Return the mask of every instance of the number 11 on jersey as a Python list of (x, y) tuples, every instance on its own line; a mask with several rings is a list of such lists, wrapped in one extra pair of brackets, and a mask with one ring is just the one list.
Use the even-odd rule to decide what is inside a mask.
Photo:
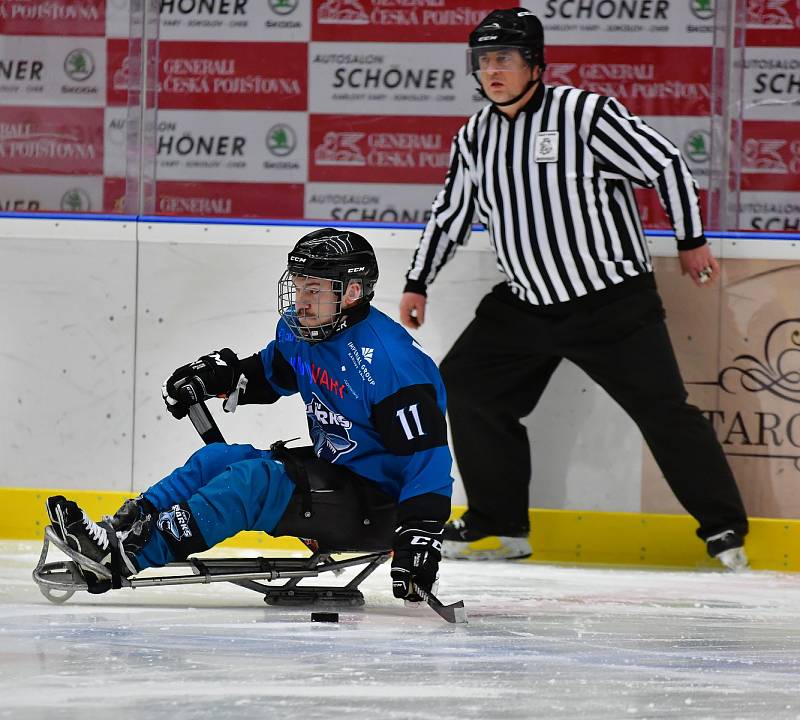
[[(398, 418), (408, 440), (412, 440), (416, 437), (423, 437), (425, 433), (422, 427), (416, 403), (405, 408), (402, 408), (395, 413)], [(407, 413), (412, 417), (416, 428), (416, 436), (407, 417)]]

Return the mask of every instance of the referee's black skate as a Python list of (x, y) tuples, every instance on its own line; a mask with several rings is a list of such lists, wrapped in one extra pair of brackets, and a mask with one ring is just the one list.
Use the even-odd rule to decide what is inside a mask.
[(743, 536), (733, 530), (727, 530), (706, 539), (707, 551), (710, 556), (720, 561), (725, 567), (736, 572), (740, 572), (749, 569), (749, 562), (743, 546), (744, 542)]
[(442, 547), (442, 557), (449, 559), (488, 560), (514, 560), (528, 558), (532, 553), (527, 532), (504, 535), (487, 533), (476, 527), (474, 522), (470, 522), (468, 511), (464, 516), (445, 524)]

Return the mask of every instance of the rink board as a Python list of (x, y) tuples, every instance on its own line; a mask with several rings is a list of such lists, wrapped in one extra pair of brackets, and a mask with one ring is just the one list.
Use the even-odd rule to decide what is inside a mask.
[[(533, 562), (646, 566), (719, 568), (718, 564), (707, 557), (703, 543), (695, 535), (696, 521), (688, 515), (536, 509), (529, 509)], [(40, 539), (48, 522), (44, 501), (51, 495), (65, 493), (96, 519), (120, 506), (130, 493), (78, 490), (0, 488), (0, 504), (4, 509), (4, 519), (0, 528), (0, 539)], [(750, 518), (751, 530), (747, 540), (747, 551), (753, 569), (800, 572), (800, 520)], [(225, 546), (261, 550), (305, 550), (298, 540), (289, 537), (273, 538), (262, 532), (243, 532), (221, 544)], [(454, 507), (454, 516), (461, 515), (464, 507)], [(488, 548), (492, 541), (488, 540), (484, 542)]]

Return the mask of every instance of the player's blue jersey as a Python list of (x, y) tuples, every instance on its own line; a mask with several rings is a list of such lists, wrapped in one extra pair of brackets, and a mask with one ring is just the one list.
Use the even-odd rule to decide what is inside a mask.
[(452, 491), (451, 456), (447, 443), (445, 390), (437, 365), (400, 325), (378, 310), (369, 306), (350, 321), (349, 325), (325, 341), (312, 344), (297, 338), (282, 319), (278, 322), (275, 339), (260, 354), (266, 380), (276, 393), (286, 396), (299, 392), (305, 403), (310, 434), (317, 456), (329, 462), (345, 466), (359, 475), (376, 483), (380, 489), (400, 502), (425, 493), (436, 493), (449, 497)]

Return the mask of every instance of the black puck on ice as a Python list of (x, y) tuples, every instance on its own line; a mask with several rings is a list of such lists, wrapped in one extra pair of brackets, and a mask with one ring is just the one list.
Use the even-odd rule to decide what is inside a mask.
[(336, 612), (311, 612), (311, 622), (318, 622), (339, 623), (339, 614)]

